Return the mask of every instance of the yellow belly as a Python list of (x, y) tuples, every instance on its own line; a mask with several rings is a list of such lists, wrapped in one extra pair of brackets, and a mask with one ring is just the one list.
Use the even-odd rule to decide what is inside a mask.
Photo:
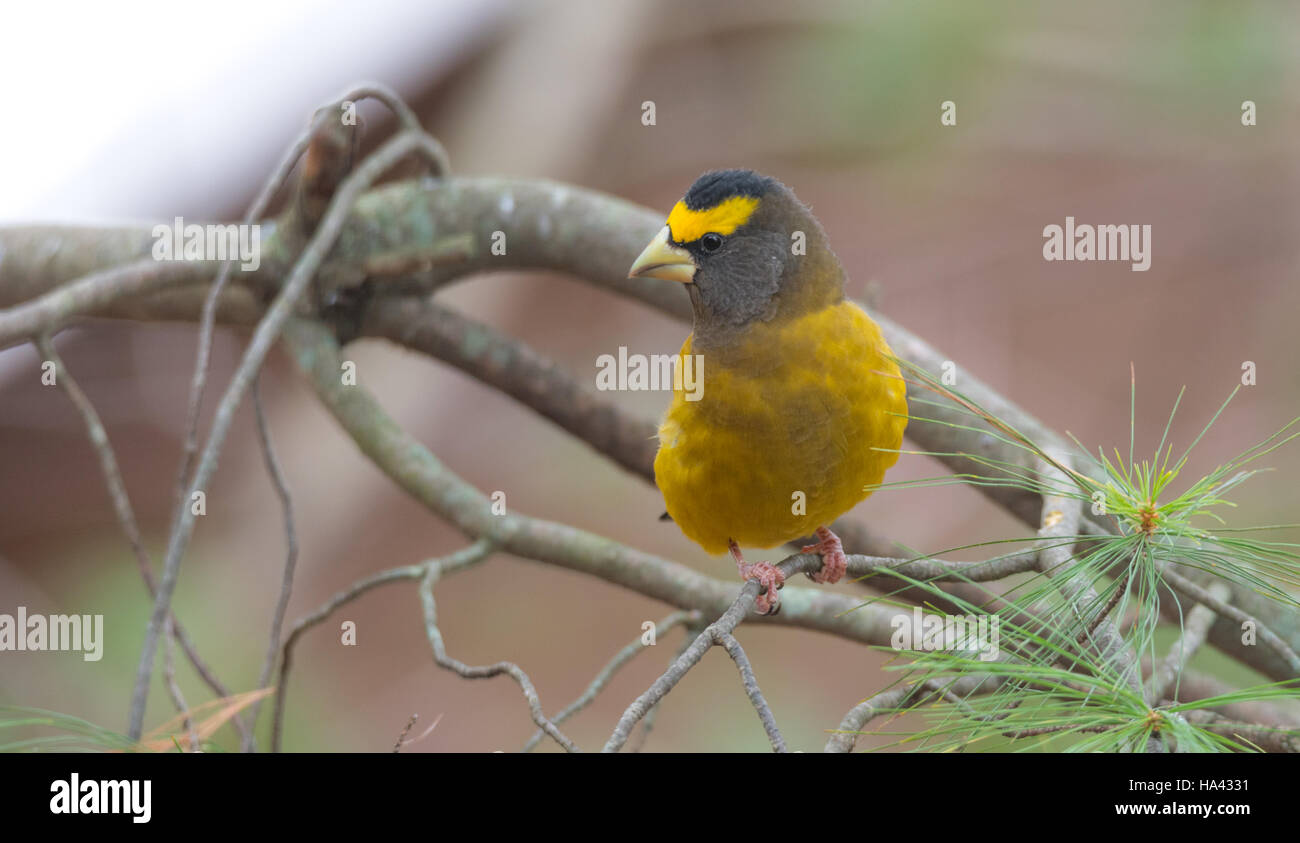
[[(660, 447), (655, 462), (655, 475), (668, 512), (684, 534), (712, 553), (724, 552), (732, 538), (741, 546), (768, 548), (813, 532), (817, 526), (827, 525), (869, 495), (863, 487), (880, 483), (887, 469), (895, 463), (906, 423), (905, 385), (876, 324), (856, 305), (847, 301), (777, 326), (764, 323), (751, 327), (734, 347), (703, 352), (701, 400), (689, 401), (684, 390), (677, 390), (659, 430)], [(693, 353), (690, 336), (682, 347), (682, 356)]]

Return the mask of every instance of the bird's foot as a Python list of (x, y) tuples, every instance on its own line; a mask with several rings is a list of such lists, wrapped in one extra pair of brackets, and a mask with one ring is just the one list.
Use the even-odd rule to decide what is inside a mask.
[(827, 527), (818, 527), (816, 531), (818, 543), (802, 547), (801, 553), (817, 553), (823, 559), (823, 566), (818, 572), (807, 574), (814, 582), (834, 584), (843, 576), (847, 569), (847, 558), (840, 539)]
[(785, 574), (777, 567), (769, 562), (748, 563), (744, 560), (736, 543), (732, 540), (729, 544), (730, 552), (737, 564), (740, 575), (744, 580), (757, 580), (760, 584), (761, 590), (755, 601), (755, 607), (760, 615), (774, 615), (779, 612), (780, 606), (778, 591), (784, 586)]

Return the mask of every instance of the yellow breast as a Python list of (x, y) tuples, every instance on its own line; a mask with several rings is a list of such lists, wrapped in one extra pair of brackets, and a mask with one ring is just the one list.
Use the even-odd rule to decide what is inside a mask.
[[(702, 353), (702, 390), (695, 402), (678, 388), (659, 430), (660, 447), (655, 462), (655, 476), (669, 513), (684, 534), (712, 553), (722, 553), (731, 538), (743, 546), (766, 548), (812, 533), (818, 525), (827, 525), (869, 495), (864, 486), (878, 484), (896, 460), (906, 422), (905, 384), (877, 325), (856, 304), (847, 301), (781, 324), (759, 323), (749, 328), (738, 343)], [(683, 357), (693, 352), (690, 336), (680, 351)]]

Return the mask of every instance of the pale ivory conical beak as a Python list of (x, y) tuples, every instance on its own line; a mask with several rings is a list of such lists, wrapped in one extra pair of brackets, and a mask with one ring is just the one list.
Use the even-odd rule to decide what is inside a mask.
[(693, 258), (689, 252), (670, 242), (670, 228), (666, 225), (645, 248), (631, 266), (628, 274), (629, 278), (640, 277), (655, 278), (683, 283), (692, 283), (696, 268)]

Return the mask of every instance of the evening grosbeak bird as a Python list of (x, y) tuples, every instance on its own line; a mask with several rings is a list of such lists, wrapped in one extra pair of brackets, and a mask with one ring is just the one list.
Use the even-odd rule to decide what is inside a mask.
[(835, 583), (848, 566), (840, 539), (826, 526), (866, 497), (896, 461), (907, 419), (905, 384), (877, 324), (844, 294), (845, 274), (819, 222), (783, 183), (748, 170), (721, 170), (704, 173), (672, 209), (663, 228), (631, 266), (628, 277), (664, 279), (684, 283), (692, 304), (695, 324), (681, 349), (681, 360), (699, 354), (702, 390), (690, 395), (676, 377), (673, 400), (661, 424), (654, 473), (669, 516), (687, 536), (712, 554), (730, 550), (744, 579), (757, 579), (763, 587), (755, 606), (763, 614), (776, 612), (785, 575), (770, 562), (746, 563), (739, 546), (770, 548), (815, 532), (817, 543), (802, 550), (820, 554), (824, 566), (811, 578), (818, 582)]

